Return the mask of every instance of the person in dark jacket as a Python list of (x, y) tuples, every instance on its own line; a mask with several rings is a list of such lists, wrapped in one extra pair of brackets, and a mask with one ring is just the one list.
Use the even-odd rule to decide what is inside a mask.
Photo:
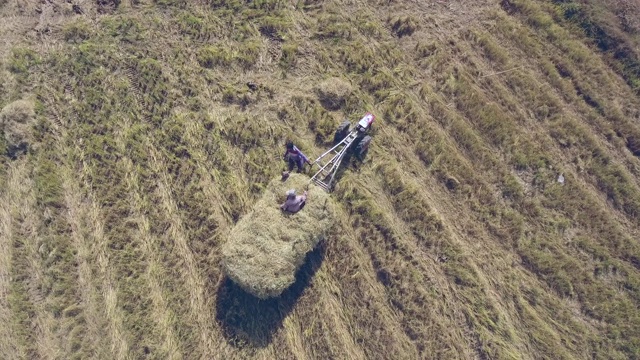
[(289, 172), (292, 171), (295, 166), (297, 166), (297, 171), (298, 173), (302, 172), (305, 163), (312, 164), (306, 156), (289, 140), (286, 144), (286, 151), (283, 157), (288, 163), (288, 168)]

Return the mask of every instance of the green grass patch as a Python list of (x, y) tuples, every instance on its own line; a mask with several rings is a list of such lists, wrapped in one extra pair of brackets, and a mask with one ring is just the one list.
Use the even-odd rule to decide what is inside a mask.
[(207, 46), (200, 49), (197, 56), (199, 65), (208, 68), (212, 68), (216, 66), (229, 66), (233, 57), (232, 53), (227, 47), (215, 46)]
[(262, 44), (258, 41), (250, 41), (242, 44), (234, 51), (232, 46), (228, 45), (214, 45), (206, 46), (200, 49), (197, 54), (198, 63), (205, 68), (222, 68), (231, 66), (233, 64), (237, 64), (243, 68), (247, 69), (253, 66), (256, 62), (261, 51)]
[(498, 104), (491, 102), (485, 97), (472, 85), (465, 81), (461, 81), (460, 86), (457, 87), (457, 97), (458, 109), (467, 114), (470, 121), (476, 125), (479, 130), (484, 136), (486, 140), (496, 146), (503, 146), (512, 141), (516, 132), (515, 121), (507, 114), (502, 109)]
[(39, 64), (41, 60), (38, 54), (34, 51), (28, 48), (20, 47), (16, 47), (11, 50), (11, 55), (8, 62), (8, 69), (12, 72), (16, 74), (20, 74), (24, 75), (28, 73), (31, 69)]
[(106, 34), (118, 39), (123, 42), (135, 44), (145, 39), (145, 29), (143, 24), (139, 20), (139, 18), (130, 16), (120, 15), (122, 16), (112, 16), (106, 17), (102, 20), (101, 25), (102, 30), (106, 31)]
[(373, 71), (369, 71), (363, 74), (361, 82), (360, 81), (361, 87), (372, 95), (376, 101), (381, 102), (389, 97), (391, 89), (394, 87), (395, 79), (392, 72), (385, 68), (380, 69), (374, 69)]
[(403, 92), (397, 90), (391, 92), (389, 97), (385, 101), (383, 113), (383, 116), (386, 121), (403, 131), (410, 129), (416, 129), (420, 126), (419, 121), (422, 115), (419, 106), (415, 103), (413, 99)]
[(521, 255), (525, 266), (538, 275), (555, 291), (562, 296), (571, 297), (576, 295), (574, 288), (575, 281), (573, 277), (581, 273), (581, 267), (576, 262), (565, 255), (549, 241), (540, 240), (527, 246), (522, 246)]
[(92, 35), (92, 31), (89, 24), (84, 20), (79, 20), (77, 21), (68, 23), (64, 26), (62, 31), (64, 39), (68, 42), (73, 43), (80, 43), (89, 39)]
[(38, 205), (46, 208), (50, 207), (59, 209), (63, 207), (64, 201), (62, 194), (61, 178), (56, 173), (57, 168), (60, 166), (51, 160), (43, 159), (38, 166), (35, 178), (35, 185), (38, 190), (37, 193), (37, 199)]
[(299, 51), (299, 46), (295, 43), (286, 42), (282, 47), (282, 55), (279, 60), (279, 65), (285, 69), (289, 69), (295, 65), (297, 56)]
[(259, 30), (261, 34), (268, 38), (281, 41), (286, 39), (286, 34), (291, 25), (290, 21), (282, 17), (272, 15), (267, 16), (263, 17), (259, 20)]
[(474, 33), (473, 37), (478, 46), (482, 48), (486, 57), (490, 60), (496, 64), (500, 66), (505, 66), (509, 64), (509, 55), (507, 51), (493, 40), (489, 34), (483, 33)]
[[(26, 276), (24, 272), (28, 271), (25, 267), (18, 272), (13, 273), (13, 279), (8, 290), (7, 303), (12, 313), (11, 323), (4, 326), (11, 326), (14, 334), (17, 338), (21, 347), (18, 351), (25, 353), (28, 356), (36, 356), (37, 352), (35, 348), (35, 335), (31, 329), (31, 324), (32, 320), (35, 316), (36, 309), (28, 296), (26, 285)], [(15, 263), (13, 263), (14, 270), (16, 268)]]
[(332, 40), (336, 41), (345, 40), (353, 40), (353, 31), (355, 30), (349, 22), (344, 19), (341, 15), (329, 13), (318, 18), (315, 37), (325, 40)]
[(405, 16), (391, 16), (387, 18), (387, 22), (395, 35), (400, 38), (405, 36), (409, 36), (419, 29), (418, 21), (411, 15)]
[(154, 0), (154, 3), (160, 6), (167, 7), (171, 6), (174, 7), (184, 8), (188, 5), (188, 1), (184, 0)]
[(373, 68), (376, 63), (376, 55), (372, 48), (360, 41), (355, 41), (346, 46), (342, 46), (336, 49), (330, 56), (341, 64), (343, 64), (347, 72), (361, 74), (373, 69)]

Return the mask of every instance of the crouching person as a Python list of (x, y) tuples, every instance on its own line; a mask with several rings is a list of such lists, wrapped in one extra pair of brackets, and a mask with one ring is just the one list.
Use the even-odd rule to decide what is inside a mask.
[(303, 195), (297, 196), (295, 191), (296, 190), (292, 189), (287, 191), (286, 195), (287, 195), (286, 201), (280, 206), (282, 210), (287, 212), (294, 213), (298, 212), (305, 206), (307, 197), (307, 191), (304, 191)]

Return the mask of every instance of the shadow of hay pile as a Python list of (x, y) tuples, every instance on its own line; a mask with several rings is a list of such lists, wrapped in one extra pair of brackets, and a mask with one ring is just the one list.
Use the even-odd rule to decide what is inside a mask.
[(222, 280), (217, 292), (216, 311), (216, 319), (222, 328), (224, 335), (229, 343), (238, 347), (249, 346), (262, 348), (268, 346), (272, 339), (275, 332), (281, 327), (284, 320), (293, 309), (298, 300), (309, 285), (314, 275), (321, 265), (325, 256), (325, 240), (317, 245), (315, 249), (306, 255), (304, 263), (296, 274), (296, 281), (278, 297), (265, 300), (260, 299), (246, 292), (226, 276)]

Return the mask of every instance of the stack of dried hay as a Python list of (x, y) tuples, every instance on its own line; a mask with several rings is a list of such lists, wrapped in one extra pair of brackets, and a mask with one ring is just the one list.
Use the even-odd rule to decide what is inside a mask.
[(284, 202), (287, 189), (295, 189), (300, 196), (310, 179), (302, 174), (292, 174), (285, 182), (275, 179), (270, 183), (262, 197), (255, 205), (251, 212), (244, 216), (231, 231), (229, 238), (222, 248), (224, 270), (229, 277), (246, 291), (262, 299), (278, 296), (295, 281), (295, 273), (302, 264), (306, 256), (327, 233), (333, 224), (334, 212), (328, 194), (314, 185), (309, 186), (306, 206), (294, 215), (281, 211), (280, 204)]

